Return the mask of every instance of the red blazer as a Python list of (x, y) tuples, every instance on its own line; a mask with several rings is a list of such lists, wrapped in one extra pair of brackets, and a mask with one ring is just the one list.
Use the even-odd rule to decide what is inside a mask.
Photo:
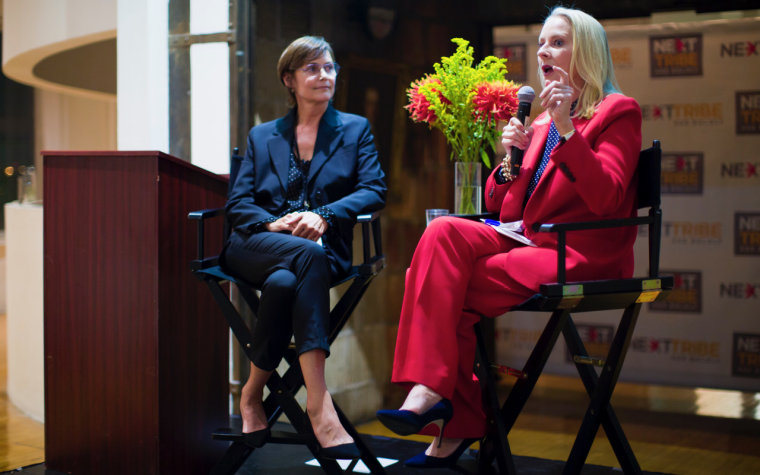
[[(533, 223), (554, 223), (628, 217), (636, 214), (636, 171), (641, 143), (641, 112), (636, 100), (619, 94), (611, 94), (602, 101), (591, 119), (573, 118), (576, 132), (569, 140), (557, 146), (551, 154), (549, 162), (534, 192), (523, 210), (522, 206), (529, 182), (541, 159), (551, 120), (545, 111), (533, 123), (534, 134), (531, 143), (525, 152), (522, 169), (518, 178), (505, 184), (497, 184), (494, 177), (501, 167), (496, 168), (487, 181), (485, 203), (489, 212), (500, 212), (500, 221), (507, 222), (523, 219), (528, 237), (536, 243), (537, 247), (520, 247), (507, 252), (505, 271), (522, 284), (535, 290), (540, 283), (556, 282), (557, 254), (557, 233), (533, 233)], [(633, 272), (633, 245), (637, 232), (634, 227), (605, 230), (575, 231), (567, 235), (567, 276), (569, 280), (589, 280), (630, 277)]]

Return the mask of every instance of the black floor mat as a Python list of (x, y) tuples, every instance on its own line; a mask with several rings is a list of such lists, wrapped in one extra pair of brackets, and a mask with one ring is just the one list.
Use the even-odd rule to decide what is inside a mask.
[[(425, 450), (427, 443), (366, 435), (362, 437), (389, 474), (413, 474), (417, 473), (430, 475), (460, 473), (478, 474), (474, 450), (469, 450), (462, 455), (456, 467), (441, 469), (415, 469), (403, 466), (403, 461)], [(235, 474), (240, 475), (265, 474), (270, 475), (303, 475), (324, 473), (306, 446), (277, 444), (268, 444), (252, 453)], [(523, 456), (515, 456), (515, 463), (518, 474), (538, 475), (561, 474), (564, 462)], [(44, 463), (8, 472), (1, 472), (25, 475), (64, 475), (59, 472), (46, 470)], [(620, 475), (621, 469), (587, 464), (580, 473), (586, 475)], [(359, 462), (350, 473), (369, 473), (363, 462)], [(344, 467), (349, 464), (346, 460)]]

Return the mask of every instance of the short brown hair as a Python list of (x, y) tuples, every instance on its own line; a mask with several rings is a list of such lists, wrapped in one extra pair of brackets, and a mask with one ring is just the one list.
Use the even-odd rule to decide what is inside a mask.
[[(331, 58), (335, 61), (335, 57), (331, 46), (323, 37), (309, 36), (303, 36), (291, 42), (282, 53), (278, 62), (277, 69), (280, 80), (284, 85), (284, 78), (285, 74), (292, 72), (297, 68), (321, 57), (326, 53), (330, 54)], [(295, 104), (295, 94), (289, 89), (290, 98), (292, 103)]]

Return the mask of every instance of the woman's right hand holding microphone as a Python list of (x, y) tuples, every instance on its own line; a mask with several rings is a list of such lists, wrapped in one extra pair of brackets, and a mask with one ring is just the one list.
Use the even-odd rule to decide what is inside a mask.
[(507, 181), (511, 181), (517, 177), (511, 174), (511, 151), (513, 146), (521, 150), (525, 150), (530, 143), (533, 135), (533, 128), (530, 126), (526, 126), (519, 121), (516, 117), (512, 117), (508, 123), (504, 126), (501, 138), (501, 143), (506, 151), (506, 153), (501, 165), (501, 174)]

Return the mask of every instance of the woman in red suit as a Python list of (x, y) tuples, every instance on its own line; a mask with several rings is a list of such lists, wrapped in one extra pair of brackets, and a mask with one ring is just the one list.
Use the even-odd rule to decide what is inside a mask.
[[(540, 33), (537, 58), (543, 89), (539, 96), (544, 112), (527, 128), (513, 118), (503, 130), (502, 143), (507, 151), (514, 146), (525, 151), (522, 172), (516, 177), (509, 175), (509, 156), (487, 180), (485, 202), (489, 212), (499, 212), (501, 222), (523, 221), (525, 234), (536, 246), (528, 246), (501, 235), (486, 224), (454, 217), (437, 218), (427, 227), (417, 247), (407, 274), (393, 369), (392, 381), (411, 389), (400, 410), (380, 410), (377, 417), (392, 430), (402, 435), (420, 432), (436, 437), (425, 452), (407, 461), (409, 466), (432, 467), (453, 465), (471, 443), (485, 434), (486, 426), (479, 385), (472, 373), (476, 342), (472, 326), (483, 315), (494, 317), (505, 313), (536, 292), (540, 283), (556, 281), (557, 242), (554, 233), (533, 233), (533, 223), (580, 221), (633, 216), (636, 212), (636, 169), (641, 143), (641, 111), (636, 101), (619, 93), (604, 29), (595, 19), (582, 11), (557, 7), (549, 14)], [(581, 280), (630, 277), (633, 272), (633, 245), (637, 229), (627, 228), (620, 230), (592, 230), (573, 233), (567, 237), (567, 275), (569, 280)]]

